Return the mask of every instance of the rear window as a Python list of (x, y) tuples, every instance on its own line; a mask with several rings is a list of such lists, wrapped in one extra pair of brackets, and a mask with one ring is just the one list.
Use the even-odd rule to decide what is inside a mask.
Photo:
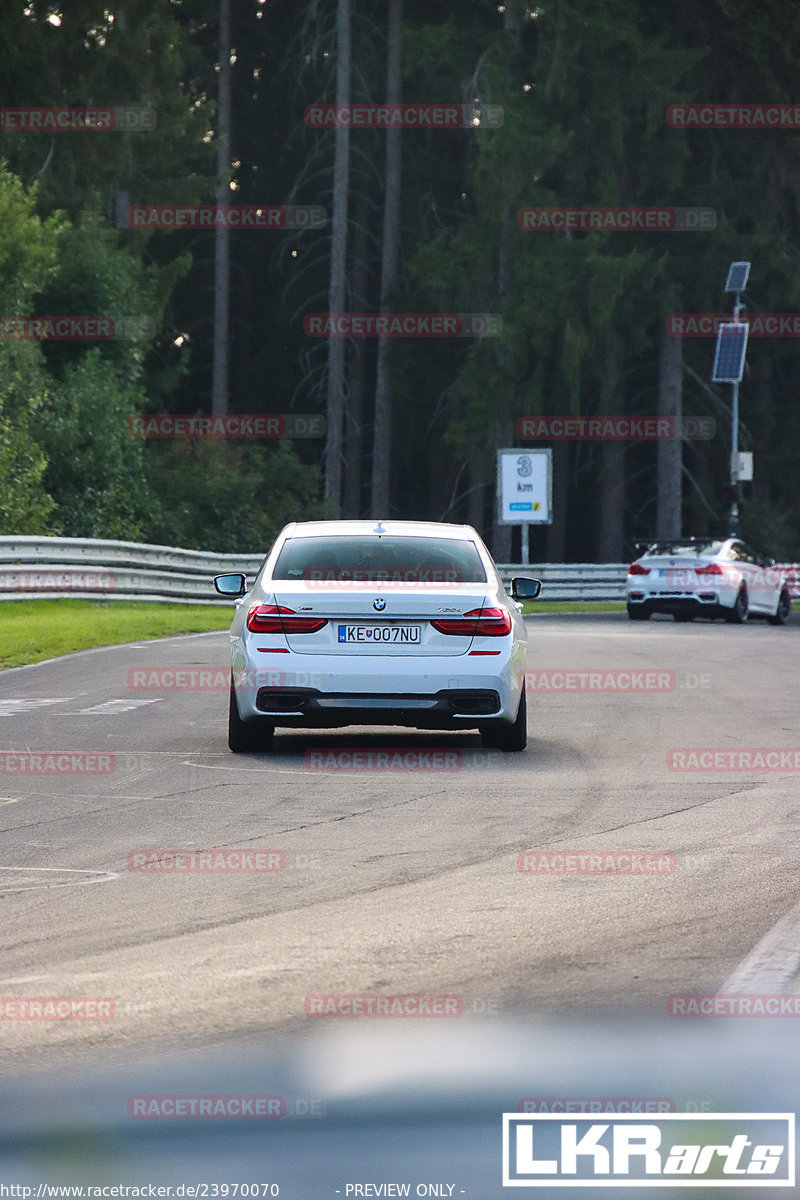
[(283, 580), (390, 582), (459, 583), (486, 583), (486, 572), (475, 544), (470, 540), (406, 536), (329, 536), (287, 539), (280, 552), (272, 573), (272, 579)]
[(707, 540), (709, 541), (681, 542), (661, 542), (652, 544), (646, 549), (645, 555), (679, 555), (716, 556), (719, 552), (723, 543), (719, 541)]

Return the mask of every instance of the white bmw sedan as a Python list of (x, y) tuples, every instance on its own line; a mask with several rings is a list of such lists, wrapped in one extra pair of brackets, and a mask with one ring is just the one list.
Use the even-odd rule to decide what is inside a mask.
[(249, 590), (244, 574), (217, 575), (214, 586), (222, 596), (241, 599), (231, 627), (232, 673), (229, 718), (229, 748), (234, 752), (268, 750), (276, 727), (333, 728), (354, 724), (480, 730), (484, 745), (510, 751), (523, 751), (526, 744), (526, 705), (524, 683), (526, 632), (520, 600), (537, 598), (542, 586), (538, 580), (513, 579), (510, 597), (485, 546), (473, 527), (423, 522), (322, 521), (290, 524), (282, 530)]
[(752, 616), (764, 617), (775, 626), (785, 624), (791, 611), (791, 597), (788, 583), (772, 559), (759, 556), (740, 540), (731, 538), (723, 540), (692, 540), (654, 543), (630, 566), (626, 583), (627, 613), (632, 620), (647, 620), (654, 612), (671, 613), (676, 621), (690, 621), (697, 617), (723, 618), (732, 623), (741, 624)]

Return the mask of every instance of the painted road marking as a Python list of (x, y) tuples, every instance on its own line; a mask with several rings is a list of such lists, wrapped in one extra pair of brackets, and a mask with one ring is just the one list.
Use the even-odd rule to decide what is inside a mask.
[(719, 994), (779, 993), (796, 991), (800, 969), (800, 944), (797, 939), (800, 928), (800, 903), (793, 906), (762, 938), (722, 985)]
[(0, 717), (14, 715), (34, 710), (46, 706), (69, 702), (74, 697), (64, 698), (6, 698), (0, 699)]
[(0, 894), (5, 894), (33, 890), (49, 890), (55, 888), (82, 886), (99, 883), (110, 882), (119, 878), (119, 873), (107, 871), (94, 871), (82, 869), (31, 867), (6, 867), (0, 866), (0, 872), (12, 872), (28, 874), (34, 873), (69, 874), (76, 874), (92, 876), (92, 878), (72, 881), (45, 883), (26, 886), (4, 888), (0, 889)]
[(108, 701), (95, 706), (84, 709), (68, 715), (113, 715), (130, 711), (151, 704), (162, 702), (163, 697), (144, 699), (117, 699)]

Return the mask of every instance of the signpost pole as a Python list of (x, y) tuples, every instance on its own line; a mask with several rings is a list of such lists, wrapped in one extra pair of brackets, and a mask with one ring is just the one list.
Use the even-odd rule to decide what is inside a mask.
[(732, 382), (732, 402), (731, 407), (732, 417), (730, 480), (732, 488), (732, 501), (730, 511), (730, 536), (739, 537), (739, 516), (738, 441), (739, 413), (739, 382)]
[(529, 538), (529, 524), (526, 522), (521, 524), (521, 562), (526, 565), (530, 563)]
[[(730, 533), (732, 537), (739, 537), (739, 504), (738, 440), (739, 422), (739, 384), (735, 380), (732, 384), (732, 396), (731, 409), (732, 419), (730, 481), (732, 488), (732, 500), (730, 512)], [(734, 320), (738, 323), (741, 310), (741, 292), (737, 290), (733, 312)]]
[[(740, 461), (739, 463), (739, 382), (743, 375), (749, 327), (741, 322), (740, 315), (743, 308), (741, 297), (747, 286), (751, 263), (744, 261), (737, 261), (730, 264), (724, 291), (735, 296), (732, 323), (722, 323), (719, 330), (712, 378), (714, 382), (730, 382), (732, 386), (731, 415), (731, 451), (729, 471), (730, 484), (729, 535), (734, 538), (739, 536)], [(727, 348), (724, 341), (727, 337), (729, 341)]]

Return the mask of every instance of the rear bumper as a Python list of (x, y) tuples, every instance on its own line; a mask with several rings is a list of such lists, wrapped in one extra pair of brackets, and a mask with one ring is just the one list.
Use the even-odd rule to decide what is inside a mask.
[(243, 641), (232, 639), (232, 663), (238, 710), (243, 720), (266, 719), (278, 725), (292, 727), (333, 728), (348, 725), (391, 725), (438, 729), (468, 729), (499, 720), (514, 721), (524, 680), (525, 642), (515, 640), (496, 656), (396, 656), (380, 661), (362, 656), (276, 654), (265, 664), (266, 655), (258, 654), (258, 664), (245, 657)]
[(261, 688), (256, 695), (256, 707), (260, 714), (268, 717), (274, 724), (286, 727), (330, 728), (354, 724), (395, 725), (434, 729), (467, 728), (476, 723), (477, 718), (496, 717), (500, 710), (500, 695), (495, 689), (446, 689), (432, 695), (401, 693), (325, 693), (309, 688)]
[(627, 604), (638, 607), (648, 612), (681, 613), (712, 617), (719, 614), (722, 608), (732, 608), (736, 598), (735, 593), (728, 603), (723, 602), (718, 592), (701, 593), (694, 595), (667, 595), (649, 596), (630, 591), (627, 596)]

